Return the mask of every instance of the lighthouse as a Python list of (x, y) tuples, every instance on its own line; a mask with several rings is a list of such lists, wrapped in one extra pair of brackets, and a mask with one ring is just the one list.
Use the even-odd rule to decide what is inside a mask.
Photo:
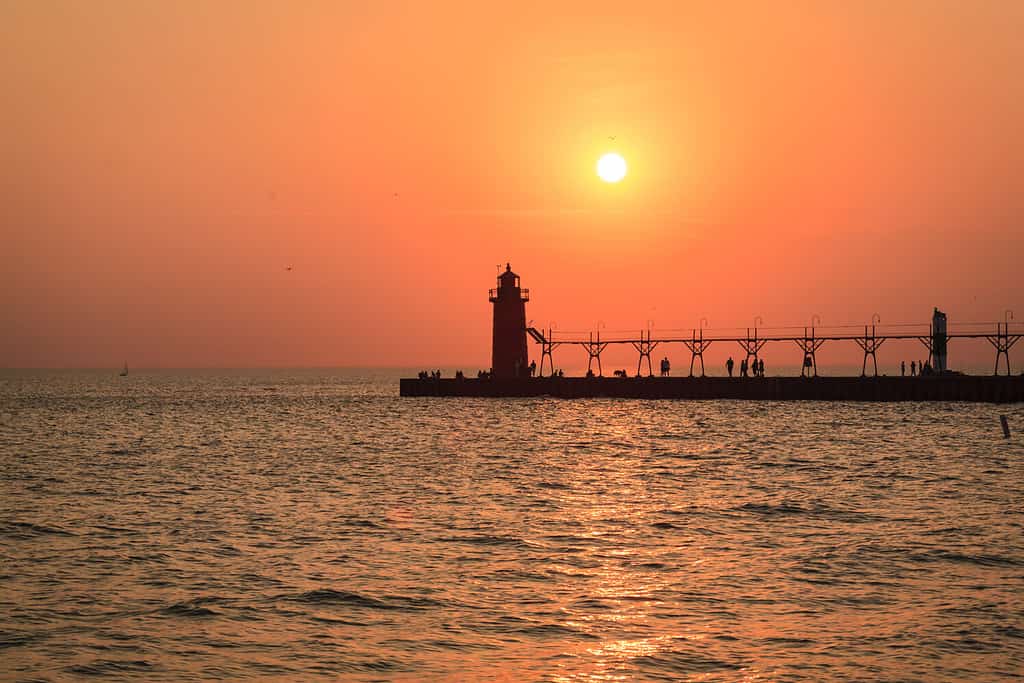
[(489, 290), (489, 299), (493, 306), (492, 359), (492, 376), (496, 378), (510, 378), (524, 376), (527, 372), (528, 361), (525, 304), (529, 299), (529, 290), (520, 288), (520, 277), (511, 271), (510, 264), (506, 264), (506, 270), (497, 277), (497, 288)]

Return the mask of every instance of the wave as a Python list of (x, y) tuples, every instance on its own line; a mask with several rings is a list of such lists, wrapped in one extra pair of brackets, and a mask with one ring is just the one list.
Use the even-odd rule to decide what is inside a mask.
[(493, 546), (505, 546), (521, 548), (528, 548), (532, 546), (522, 538), (514, 536), (508, 536), (482, 534), (470, 536), (450, 536), (437, 539), (442, 542), (465, 543), (474, 545)]
[(782, 502), (778, 504), (758, 503), (748, 503), (731, 508), (732, 512), (751, 513), (766, 516), (801, 516), (853, 523), (861, 523), (881, 521), (886, 518), (857, 510), (833, 508), (820, 503), (812, 506), (805, 506), (793, 503)]
[(551, 575), (529, 571), (525, 569), (520, 570), (514, 569), (498, 569), (490, 575), (496, 580), (503, 581), (529, 581), (548, 582), (552, 581)]
[(35, 537), (47, 535), (52, 535), (73, 537), (78, 535), (59, 527), (23, 522), (0, 522), (0, 535), (23, 540)]
[(907, 556), (907, 561), (924, 563), (929, 562), (949, 562), (976, 565), (986, 567), (1017, 567), (1024, 566), (1024, 559), (1002, 555), (986, 554), (968, 554), (943, 550), (936, 550), (922, 553), (913, 553)]
[(672, 651), (667, 651), (654, 654), (639, 656), (632, 660), (642, 671), (649, 670), (671, 674), (673, 678), (677, 676), (684, 676), (688, 674), (704, 674), (718, 672), (734, 671), (743, 668), (742, 664), (726, 661), (705, 656), (695, 653), (687, 653)]
[(21, 647), (27, 645), (40, 637), (36, 635), (28, 633), (4, 632), (0, 632), (0, 649), (11, 647)]
[(719, 532), (714, 531), (705, 527), (666, 521), (659, 521), (657, 522), (652, 522), (649, 526), (656, 529), (665, 530), (680, 530), (698, 533), (704, 535), (717, 535)]
[(106, 455), (125, 456), (131, 456), (142, 455), (150, 450), (146, 448), (114, 448), (103, 451), (102, 453)]
[(134, 673), (150, 671), (154, 665), (145, 660), (97, 660), (89, 664), (74, 665), (65, 669), (70, 673), (91, 676), (106, 676), (119, 673)]
[(754, 503), (746, 503), (732, 509), (743, 512), (748, 512), (765, 515), (791, 515), (810, 514), (811, 510), (795, 504), (782, 503), (777, 505)]
[(599, 637), (576, 628), (561, 624), (547, 623), (533, 624), (519, 628), (510, 630), (509, 633), (513, 634), (517, 634), (539, 638), (560, 638), (564, 637), (588, 640), (599, 640)]
[(612, 609), (612, 606), (607, 602), (594, 598), (583, 598), (572, 603), (571, 605), (573, 609), (584, 610), (592, 610), (602, 612), (608, 611)]
[(194, 618), (220, 616), (217, 612), (194, 602), (181, 602), (166, 607), (159, 610), (159, 613), (169, 616), (186, 617), (190, 617)]
[(296, 595), (286, 595), (279, 598), (296, 602), (318, 605), (336, 605), (367, 609), (382, 610), (403, 610), (416, 611), (442, 607), (446, 604), (436, 600), (419, 596), (413, 596), (393, 595), (376, 598), (353, 592), (323, 588), (304, 592)]
[(652, 561), (644, 562), (631, 564), (630, 566), (642, 569), (661, 570), (669, 567), (664, 563)]
[(540, 639), (551, 639), (564, 638), (594, 640), (598, 637), (574, 627), (562, 623), (544, 622), (508, 615), (491, 619), (487, 619), (464, 624), (468, 630), (483, 633), (498, 634), (504, 637), (522, 636)]
[(658, 529), (684, 529), (687, 527), (684, 525), (678, 525), (671, 522), (664, 521), (660, 521), (649, 524), (652, 527)]

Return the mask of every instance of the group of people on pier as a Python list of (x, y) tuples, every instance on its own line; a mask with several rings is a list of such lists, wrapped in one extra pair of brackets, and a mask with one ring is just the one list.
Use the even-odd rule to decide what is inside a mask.
[[(910, 376), (914, 377), (919, 375), (924, 376), (935, 374), (934, 369), (929, 362), (923, 361), (917, 362), (915, 361), (911, 361), (910, 366)], [(901, 376), (906, 376), (907, 367), (905, 361), (901, 361), (900, 368), (901, 372)]]
[[(752, 362), (748, 363), (748, 359), (744, 359), (740, 362), (739, 373), (741, 377), (764, 377), (765, 368), (763, 359), (755, 357)], [(734, 359), (730, 356), (727, 360), (725, 365), (729, 377), (733, 377), (733, 373), (735, 365)]]
[[(429, 371), (425, 370), (418, 373), (418, 378), (421, 380), (439, 380), (442, 376), (441, 370), (435, 370)], [(476, 379), (490, 379), (491, 375), (491, 371), (479, 370), (476, 375)], [(456, 380), (462, 380), (466, 378), (462, 370), (457, 370), (454, 376)]]

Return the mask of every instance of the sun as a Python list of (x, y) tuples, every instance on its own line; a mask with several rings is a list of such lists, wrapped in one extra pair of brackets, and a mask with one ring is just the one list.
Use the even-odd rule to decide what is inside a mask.
[(625, 159), (620, 155), (616, 153), (606, 153), (597, 161), (597, 175), (606, 182), (611, 183), (616, 183), (622, 180), (625, 176), (627, 172), (627, 165)]

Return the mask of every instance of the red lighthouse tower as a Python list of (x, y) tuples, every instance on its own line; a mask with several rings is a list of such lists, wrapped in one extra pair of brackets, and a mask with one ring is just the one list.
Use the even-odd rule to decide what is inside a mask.
[(523, 376), (527, 373), (528, 357), (526, 331), (525, 302), (529, 301), (529, 290), (520, 288), (520, 280), (507, 263), (506, 271), (498, 277), (498, 288), (489, 290), (489, 300), (494, 304), (493, 315), (492, 354), (492, 376), (496, 378), (509, 378)]

